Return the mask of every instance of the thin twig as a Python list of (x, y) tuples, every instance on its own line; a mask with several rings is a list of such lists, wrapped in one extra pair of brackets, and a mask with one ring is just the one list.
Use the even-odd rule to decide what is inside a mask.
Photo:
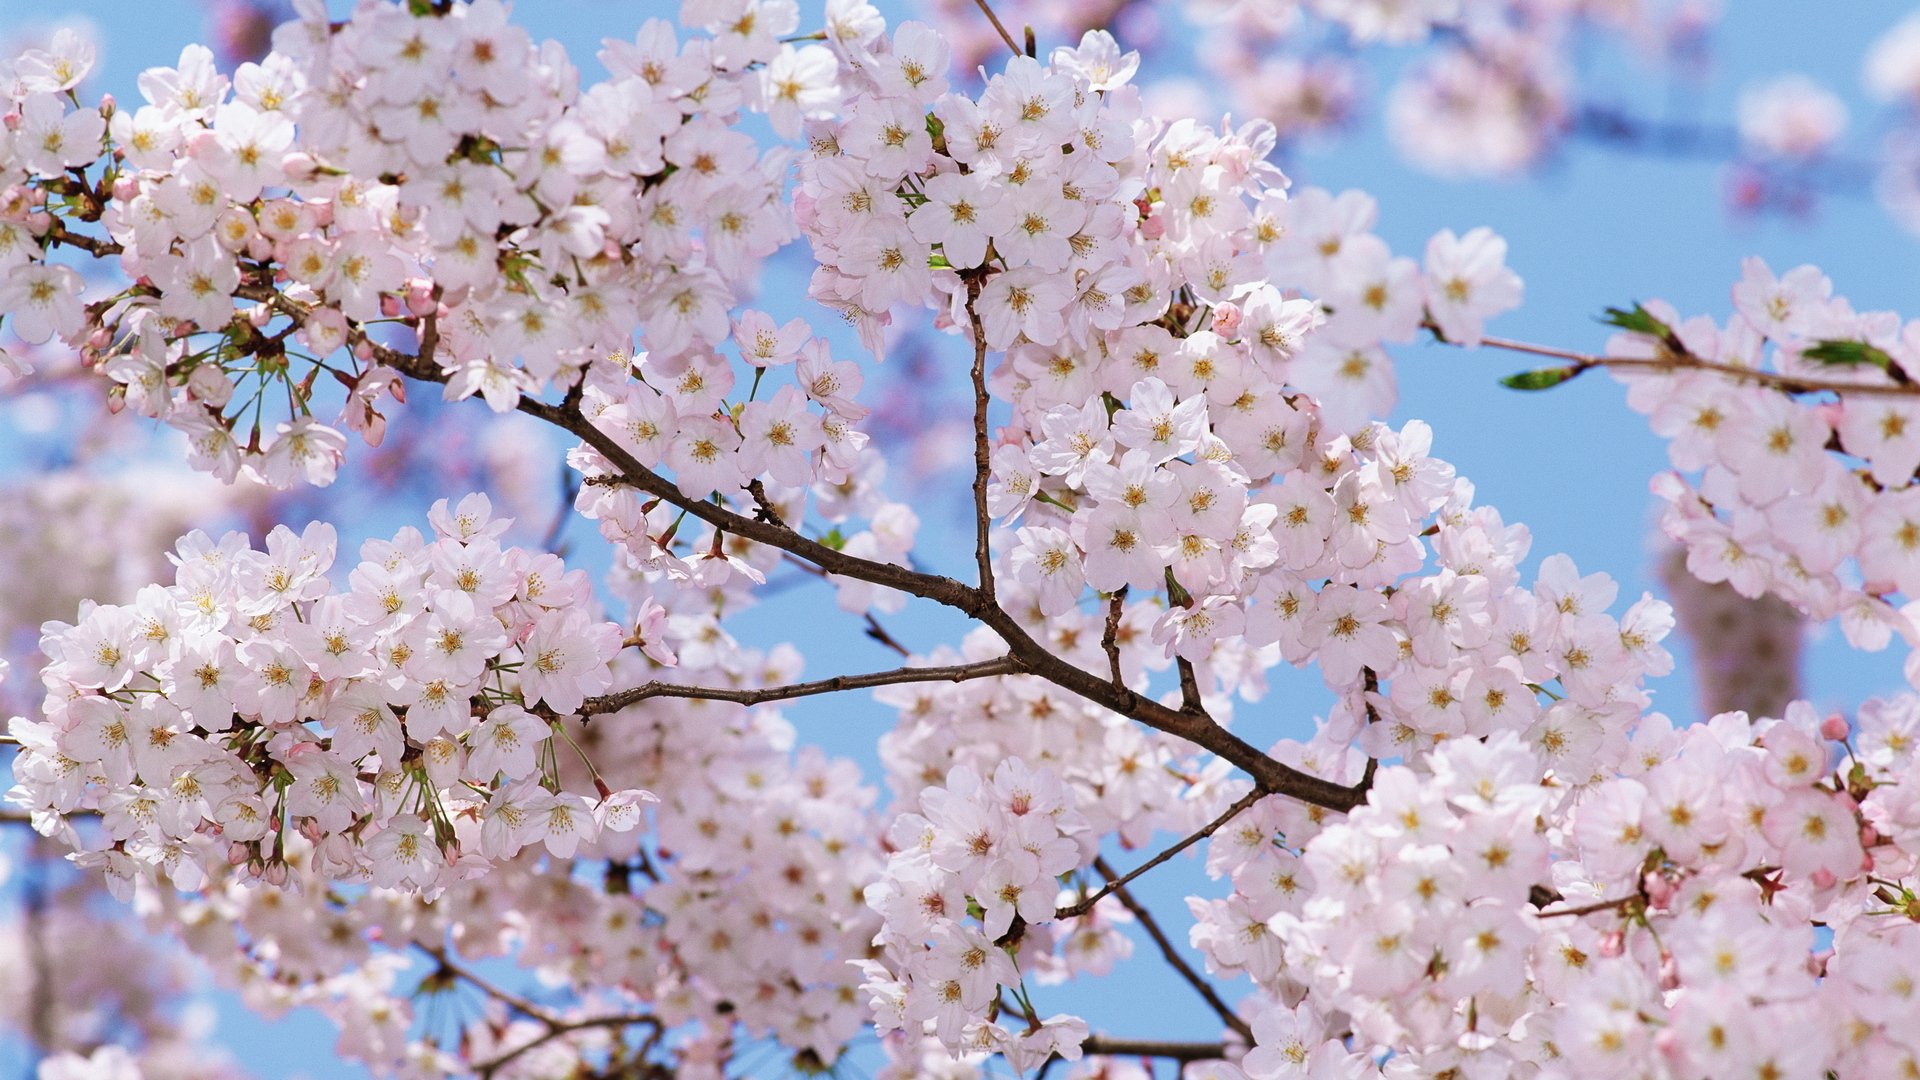
[(1217, 1043), (1131, 1039), (1092, 1035), (1080, 1045), (1085, 1054), (1107, 1056), (1164, 1058), (1180, 1062), (1186, 1062), (1223, 1059), (1226, 1052), (1225, 1044)]
[(909, 658), (913, 655), (910, 650), (891, 635), (870, 611), (864, 614), (867, 636), (904, 658)]
[(583, 717), (614, 712), (649, 698), (664, 697), (723, 701), (748, 706), (775, 701), (905, 683), (932, 682), (956, 682), (1021, 673), (1022, 667), (1013, 657), (1004, 656), (990, 660), (958, 665), (906, 667), (870, 673), (838, 676), (810, 682), (758, 688), (729, 688), (671, 684), (655, 681), (615, 693), (587, 699), (577, 711)]
[(1703, 371), (1773, 387), (1789, 394), (1830, 392), (1847, 395), (1898, 396), (1920, 396), (1920, 383), (1876, 384), (1804, 377), (1704, 359), (1689, 353), (1646, 358), (1604, 356), (1496, 337), (1483, 337), (1480, 344), (1485, 347), (1568, 361), (1572, 368), (1570, 376), (1595, 368), (1642, 370), (1669, 374), (1684, 371)]
[(1197, 715), (1204, 715), (1204, 707), (1202, 701), (1202, 695), (1192, 663), (1184, 657), (1177, 657), (1176, 662), (1182, 696), (1182, 710)]
[(1209, 837), (1268, 794), (1256, 787), (1221, 814), (1200, 829), (1167, 848), (1132, 871), (1109, 882), (1098, 890), (1074, 904), (1059, 908), (1055, 913), (1055, 920), (1077, 917), (1089, 911), (1102, 899), (1201, 840)]
[[(1219, 995), (1215, 989), (1194, 970), (1161, 928), (1148, 909), (1137, 901), (1124, 887), (1114, 889), (1114, 894), (1132, 914), (1157, 945), (1166, 960), (1195, 990), (1217, 1014), (1223, 1022), (1251, 1045), (1254, 1041), (1251, 1029)], [(1095, 858), (1095, 868), (1111, 882), (1115, 877), (1110, 866), (1101, 858)]]
[(1620, 909), (1642, 897), (1637, 894), (1610, 900), (1599, 901), (1576, 907), (1536, 913), (1537, 918), (1575, 917), (1602, 912), (1611, 909)]
[(987, 18), (1002, 39), (1017, 57), (1023, 54), (1022, 50), (991, 8), (986, 0), (975, 0), (977, 5)]
[[(974, 394), (973, 436), (974, 442), (974, 474), (972, 483), (976, 538), (976, 558), (979, 590), (990, 605), (996, 601), (990, 546), (991, 521), (988, 512), (987, 491), (990, 474), (990, 461), (988, 417), (989, 398), (985, 380), (985, 361), (987, 349), (984, 327), (976, 311), (976, 303), (982, 291), (978, 277), (969, 277), (966, 282), (967, 293), (966, 308), (974, 349), (971, 372)], [(984, 0), (978, 0), (983, 10), (992, 16)]]
[(1118, 645), (1118, 632), (1123, 612), (1123, 606), (1129, 587), (1124, 585), (1111, 597), (1101, 643), (1109, 661), (1111, 680), (1116, 687), (1124, 688), (1125, 684)]

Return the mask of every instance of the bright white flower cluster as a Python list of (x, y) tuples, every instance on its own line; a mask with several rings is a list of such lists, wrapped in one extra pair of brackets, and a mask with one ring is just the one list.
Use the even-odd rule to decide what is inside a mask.
[[(1608, 355), (1634, 362), (1678, 357), (1674, 370), (1638, 366), (1615, 369), (1629, 387), (1628, 401), (1669, 444), (1674, 472), (1656, 479), (1655, 492), (1668, 504), (1662, 527), (1687, 548), (1689, 572), (1707, 582), (1727, 581), (1744, 596), (1779, 595), (1818, 622), (1836, 618), (1851, 645), (1871, 652), (1885, 648), (1896, 634), (1911, 645), (1920, 641), (1911, 602), (1920, 596), (1920, 488), (1912, 483), (1920, 463), (1920, 405), (1896, 389), (1920, 363), (1920, 327), (1891, 312), (1855, 312), (1816, 268), (1804, 265), (1777, 277), (1758, 259), (1749, 259), (1732, 295), (1737, 312), (1724, 327), (1708, 317), (1684, 318), (1657, 300), (1623, 319), (1628, 330), (1609, 341)], [(1696, 366), (1702, 361), (1731, 368), (1736, 379)], [(1920, 661), (1909, 657), (1908, 679), (1920, 686)]]
[[(572, 385), (595, 359), (630, 350), (633, 325), (643, 319), (657, 368), (671, 376), (715, 360), (712, 349), (728, 337), (728, 308), (792, 227), (779, 208), (785, 152), (764, 154), (731, 124), (745, 104), (793, 105), (768, 75), (797, 55), (817, 67), (826, 50), (778, 45), (798, 18), (792, 3), (760, 5), (745, 19), (698, 16), (714, 33), (682, 43), (668, 22), (650, 20), (632, 42), (609, 41), (602, 57), (613, 77), (584, 90), (563, 52), (534, 45), (496, 0), (419, 13), (400, 3), (364, 5), (337, 27), (317, 0), (275, 35), (276, 52), (227, 78), (204, 47), (188, 47), (177, 67), (144, 73), (139, 108), (70, 109), (65, 95), (91, 64), (91, 51), (63, 38), (71, 55), (29, 54), (7, 88), (23, 122), (0, 143), (0, 183), (12, 211), (0, 223), (0, 310), (23, 339), (84, 345), (131, 405), (188, 433), (197, 465), (230, 478), (243, 467), (276, 485), (330, 483), (346, 446), (343, 434), (316, 419), (316, 377), (325, 370), (348, 389), (338, 423), (377, 444), (385, 424), (375, 407), (398, 387), (363, 335), (369, 320), (400, 318), (433, 343), (450, 398), (482, 393), (497, 411), (550, 384)], [(136, 285), (83, 312), (79, 274), (46, 255), (63, 244), (117, 260)], [(255, 401), (288, 402), (286, 420), (265, 431)], [(104, 138), (110, 164), (96, 184), (67, 173), (100, 159)], [(807, 109), (832, 103), (828, 95), (804, 94)], [(351, 358), (327, 362), (345, 344)]]
[(647, 792), (600, 789), (592, 800), (561, 789), (552, 724), (611, 683), (610, 661), (622, 645), (620, 628), (587, 615), (590, 585), (553, 556), (501, 548), (485, 496), (468, 496), (456, 508), (435, 504), (431, 542), (411, 528), (366, 546), (346, 592), (334, 592), (324, 576), (336, 556), (332, 526), (273, 530), (262, 553), (234, 532), (217, 542), (197, 531), (180, 541), (173, 586), (149, 585), (132, 605), (85, 607), (77, 624), (47, 623), (44, 720), (14, 719), (11, 731), (20, 744), (9, 801), (36, 814), (44, 829), (72, 832), (63, 817), (87, 810), (101, 815), (103, 832), (79, 859), (104, 869), (121, 887), (162, 870), (178, 888), (197, 889), (213, 866), (230, 863), (283, 882), (286, 839), (296, 831), (314, 845), (323, 876), (433, 892), (537, 842), (561, 858), (600, 829), (632, 830)]
[[(882, 879), (866, 889), (867, 903), (882, 915), (885, 924), (875, 943), (884, 947), (882, 961), (862, 961), (879, 1031), (905, 1030), (912, 1037), (929, 1030), (949, 1052), (1001, 1054), (1023, 1073), (1056, 1053), (1076, 1061), (1087, 1032), (1084, 1020), (1060, 1014), (1041, 1020), (1029, 999), (1019, 963), (1047, 950), (1026, 937), (1028, 925), (1052, 921), (1060, 892), (1055, 879), (1082, 866), (1091, 856), (1093, 836), (1074, 807), (1071, 791), (1050, 769), (1032, 769), (1017, 758), (1004, 761), (987, 779), (966, 765), (955, 766), (942, 786), (921, 793), (923, 816), (909, 813), (896, 819), (889, 833), (895, 849)], [(1013, 1032), (997, 1021), (1011, 990), (1028, 1026)]]
[[(1908, 1037), (1913, 997), (1887, 991), (1913, 975), (1918, 937), (1905, 905), (1916, 853), (1911, 776), (1915, 713), (1912, 700), (1868, 706), (1845, 756), (1836, 766), (1831, 740), (1848, 734), (1842, 717), (1821, 721), (1802, 703), (1784, 719), (1753, 723), (1737, 712), (1682, 731), (1651, 715), (1635, 729), (1629, 774), (1574, 791), (1518, 782), (1534, 770), (1525, 747), (1510, 737), (1450, 743), (1412, 765), (1381, 768), (1369, 804), (1301, 846), (1298, 858), (1262, 844), (1268, 879), (1287, 881), (1285, 901), (1270, 921), (1273, 965), (1254, 976), (1295, 1007), (1263, 1014), (1254, 1026), (1259, 1046), (1241, 1065), (1251, 1078), (1352, 1075), (1354, 1046), (1391, 1045), (1414, 1068), (1485, 1075), (1842, 1076), (1896, 1075), (1920, 1060)], [(1831, 930), (1832, 947), (1816, 949), (1815, 926)], [(1350, 1043), (1331, 1035), (1350, 1025)]]

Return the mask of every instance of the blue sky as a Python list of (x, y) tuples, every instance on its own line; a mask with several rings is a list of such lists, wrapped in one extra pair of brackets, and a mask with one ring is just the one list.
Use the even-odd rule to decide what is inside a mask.
[[(1865, 196), (1828, 198), (1806, 219), (1733, 221), (1722, 208), (1722, 171), (1713, 163), (1651, 159), (1575, 143), (1536, 176), (1505, 182), (1439, 180), (1410, 168), (1393, 153), (1372, 108), (1353, 134), (1288, 159), (1296, 185), (1366, 188), (1381, 200), (1380, 233), (1396, 250), (1417, 255), (1434, 230), (1490, 225), (1509, 239), (1511, 264), (1527, 282), (1527, 304), (1493, 323), (1498, 335), (1591, 350), (1606, 337), (1593, 318), (1603, 307), (1659, 296), (1688, 312), (1725, 317), (1742, 256), (1761, 255), (1779, 271), (1806, 261), (1820, 264), (1860, 309), (1919, 309), (1920, 249)], [(1436, 429), (1436, 451), (1477, 483), (1479, 499), (1533, 529), (1533, 561), (1555, 551), (1569, 552), (1585, 572), (1607, 571), (1622, 583), (1622, 605), (1658, 586), (1650, 567), (1648, 477), (1666, 467), (1663, 447), (1624, 406), (1621, 387), (1596, 374), (1546, 394), (1521, 394), (1498, 387), (1497, 377), (1533, 365), (1515, 355), (1427, 346), (1398, 350), (1401, 403), (1394, 420), (1421, 417)], [(1910, 10), (1899, 3), (1739, 0), (1713, 40), (1714, 67), (1705, 82), (1678, 96), (1643, 62), (1605, 47), (1584, 55), (1594, 98), (1645, 115), (1728, 121), (1740, 87), (1751, 81), (1797, 70), (1842, 93), (1854, 115), (1847, 145), (1856, 156), (1870, 154), (1885, 123), (1858, 90), (1858, 61), (1873, 39)], [(0, 32), (23, 22), (85, 12), (103, 36), (103, 70), (94, 85), (129, 101), (140, 68), (172, 62), (182, 45), (206, 33), (198, 5), (127, 0), (0, 0)], [(1131, 963), (1110, 979), (1070, 995), (1041, 991), (1042, 1011), (1079, 1010), (1098, 1028), (1165, 1037), (1212, 1037), (1215, 1027), (1189, 995), (1169, 990), (1144, 940)], [(331, 1027), (310, 1014), (267, 1025), (218, 995), (220, 1037), (262, 1076), (354, 1076), (330, 1059)], [(537, 35), (559, 38), (591, 77), (600, 38), (627, 36), (648, 15), (674, 16), (678, 3), (523, 2), (517, 15)], [(1845, 706), (1900, 686), (1898, 657), (1855, 655), (1832, 633), (1810, 644), (1806, 691), (1821, 706)], [(862, 761), (878, 783), (871, 746), (891, 717), (864, 697), (809, 701), (792, 710), (804, 737)], [(1327, 698), (1314, 677), (1280, 678), (1268, 702), (1243, 710), (1239, 730), (1257, 742), (1301, 733)], [(915, 494), (933, 563), (962, 568), (960, 480), (950, 493)], [(850, 618), (844, 634), (818, 634), (808, 641), (809, 675), (892, 666), (892, 655), (862, 640)], [(798, 589), (749, 615), (741, 636), (771, 644), (821, 596)], [(1141, 893), (1181, 938), (1186, 917), (1179, 897), (1193, 872), (1176, 866), (1146, 883)], [(887, 625), (919, 648), (955, 638), (956, 621), (911, 609)], [(1682, 720), (1694, 718), (1683, 655), (1682, 673), (1657, 683), (1657, 705)], [(803, 277), (777, 270), (764, 306), (781, 310), (773, 295), (798, 293)], [(1372, 78), (1377, 100), (1400, 61), (1388, 56)], [(911, 17), (911, 6), (882, 2), (889, 19)], [(1117, 856), (1124, 867), (1143, 856)]]

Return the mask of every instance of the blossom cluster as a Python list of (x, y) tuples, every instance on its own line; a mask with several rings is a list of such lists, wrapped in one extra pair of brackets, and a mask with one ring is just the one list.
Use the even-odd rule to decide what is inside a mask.
[(299, 534), (278, 526), (259, 552), (240, 534), (188, 534), (177, 547), (175, 584), (147, 586), (132, 605), (85, 606), (76, 624), (46, 624), (43, 720), (15, 718), (10, 731), (20, 744), (9, 801), (34, 813), (43, 830), (73, 832), (63, 819), (84, 810), (101, 816), (101, 835), (79, 856), (128, 890), (134, 878), (164, 873), (177, 888), (197, 889), (215, 866), (232, 864), (283, 882), (287, 837), (304, 835), (327, 877), (434, 891), (536, 843), (562, 858), (601, 828), (632, 830), (648, 793), (600, 788), (594, 800), (561, 789), (552, 724), (612, 682), (608, 663), (622, 646), (619, 627), (589, 618), (587, 579), (552, 556), (501, 548), (495, 539), (508, 523), (492, 518), (485, 496), (469, 496), (456, 507), (435, 504), (431, 542), (412, 528), (365, 546), (346, 592), (333, 591), (324, 575), (335, 559), (335, 530), (318, 522)]
[[(199, 45), (140, 79), (140, 107), (71, 108), (67, 97), (92, 64), (92, 47), (72, 34), (21, 59), (7, 88), (21, 124), (0, 146), (0, 183), (11, 211), (0, 227), (7, 278), (0, 305), (16, 335), (36, 343), (58, 334), (118, 382), (125, 404), (187, 433), (198, 465), (230, 479), (243, 467), (276, 485), (331, 482), (345, 448), (342, 426), (377, 444), (386, 424), (376, 405), (401, 393), (395, 372), (381, 366), (368, 323), (403, 320), (430, 342), (450, 398), (481, 394), (498, 411), (551, 384), (572, 385), (590, 362), (631, 351), (633, 324), (643, 320), (656, 368), (667, 379), (713, 363), (729, 332), (727, 310), (792, 227), (778, 209), (785, 152), (764, 153), (732, 126), (744, 105), (762, 103), (775, 114), (831, 103), (831, 81), (782, 96), (788, 67), (819, 68), (824, 48), (781, 45), (798, 12), (782, 3), (682, 43), (671, 24), (653, 19), (629, 42), (609, 41), (601, 56), (613, 77), (585, 89), (563, 52), (534, 44), (495, 0), (421, 13), (401, 4), (364, 5), (337, 27), (316, 1), (274, 34), (275, 52), (227, 77)], [(81, 276), (49, 255), (62, 245), (113, 257), (134, 286), (83, 309)], [(323, 372), (345, 387), (345, 402), (331, 425), (317, 418)], [(270, 426), (255, 404), (286, 401), (286, 419)], [(73, 178), (103, 157), (97, 182)]]
[[(1868, 651), (1882, 650), (1897, 636), (1910, 644), (1920, 640), (1910, 602), (1920, 595), (1920, 488), (1912, 484), (1920, 461), (1920, 406), (1899, 389), (1908, 366), (1920, 364), (1913, 327), (1892, 312), (1856, 312), (1816, 267), (1802, 266), (1778, 276), (1758, 259), (1749, 259), (1732, 294), (1736, 311), (1724, 325), (1708, 317), (1682, 318), (1670, 305), (1653, 300), (1621, 320), (1627, 328), (1608, 342), (1607, 356), (1627, 361), (1615, 374), (1629, 385), (1628, 402), (1666, 440), (1674, 471), (1655, 479), (1654, 491), (1666, 504), (1662, 528), (1686, 547), (1688, 572), (1706, 582), (1725, 582), (1745, 596), (1778, 595), (1818, 623), (1837, 618), (1849, 644)], [(1908, 679), (1920, 681), (1920, 665), (1909, 659)]]
[[(885, 920), (876, 942), (884, 948), (882, 961), (862, 961), (879, 1031), (931, 1032), (950, 1053), (999, 1053), (1022, 1072), (1056, 1053), (1075, 1061), (1088, 1031), (1083, 1020), (1063, 1014), (1040, 1019), (1028, 995), (1018, 962), (1036, 951), (1026, 937), (1027, 925), (1052, 921), (1060, 893), (1055, 880), (1088, 860), (1093, 836), (1074, 809), (1072, 793), (1051, 770), (1031, 768), (1016, 758), (1006, 760), (987, 778), (965, 765), (954, 766), (942, 787), (926, 789), (920, 797), (924, 813), (897, 816), (889, 834), (895, 848), (882, 878), (866, 890), (867, 901)], [(1016, 993), (1028, 1027), (1015, 1032), (998, 1022), (1007, 990)]]

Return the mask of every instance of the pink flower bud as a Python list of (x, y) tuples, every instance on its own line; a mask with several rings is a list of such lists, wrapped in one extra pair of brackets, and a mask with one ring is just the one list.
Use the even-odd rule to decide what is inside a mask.
[(1213, 307), (1212, 330), (1223, 338), (1230, 339), (1237, 337), (1242, 321), (1242, 312), (1238, 305), (1231, 302), (1223, 302)]
[(380, 300), (380, 309), (383, 316), (389, 318), (398, 317), (401, 311), (399, 298), (389, 295), (381, 295)]
[(284, 887), (288, 881), (289, 871), (286, 862), (274, 862), (267, 866), (262, 876), (267, 883), (276, 887)]
[(281, 169), (283, 176), (292, 183), (310, 182), (317, 174), (317, 163), (311, 155), (303, 152), (294, 152), (286, 155), (282, 160)]
[(417, 278), (409, 280), (405, 297), (406, 307), (409, 313), (416, 317), (423, 317), (436, 312), (438, 304), (432, 293), (432, 283), (430, 279)]
[(138, 196), (140, 189), (139, 180), (134, 176), (123, 173), (115, 179), (111, 192), (113, 199), (120, 202), (129, 202)]
[(1836, 876), (1827, 867), (1818, 867), (1809, 876), (1809, 880), (1816, 889), (1825, 890), (1834, 886), (1837, 880)]
[(1676, 891), (1674, 884), (1661, 874), (1649, 872), (1644, 876), (1643, 887), (1652, 905), (1658, 908), (1667, 907)]
[(1819, 730), (1823, 738), (1832, 741), (1844, 741), (1848, 736), (1850, 727), (1845, 717), (1837, 712), (1826, 716), (1821, 722)]
[(1166, 227), (1163, 219), (1159, 217), (1146, 217), (1140, 224), (1140, 234), (1143, 239), (1150, 240), (1158, 240), (1164, 236)]
[(256, 329), (262, 329), (274, 319), (274, 310), (265, 304), (257, 304), (246, 311), (246, 318), (249, 324)]
[(227, 861), (230, 866), (240, 866), (248, 862), (251, 857), (251, 850), (247, 844), (239, 842), (232, 842), (229, 846)]
[(1605, 958), (1613, 958), (1621, 956), (1624, 951), (1624, 935), (1622, 931), (1614, 930), (1603, 936), (1597, 946), (1598, 955)]
[(1862, 824), (1860, 831), (1860, 842), (1863, 848), (1871, 848), (1883, 842), (1881, 836), (1871, 824)]
[(1817, 978), (1824, 978), (1828, 963), (1834, 954), (1831, 948), (1810, 953), (1807, 958), (1807, 967), (1810, 974)]

